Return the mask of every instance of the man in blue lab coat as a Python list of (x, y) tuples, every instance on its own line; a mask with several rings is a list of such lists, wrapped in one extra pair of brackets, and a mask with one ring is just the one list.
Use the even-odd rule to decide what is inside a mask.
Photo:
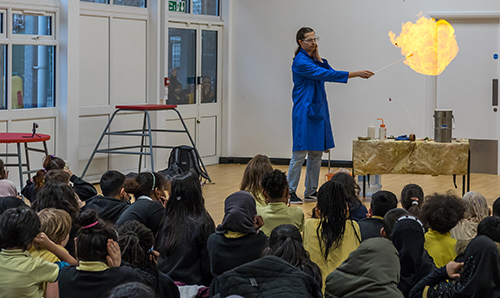
[(301, 204), (302, 200), (296, 195), (296, 191), (300, 177), (302, 165), (307, 155), (307, 165), (304, 197), (305, 201), (315, 201), (316, 199), (319, 176), (323, 152), (335, 146), (329, 116), (329, 111), (324, 82), (332, 82), (347, 83), (348, 78), (360, 77), (366, 79), (371, 77), (374, 73), (366, 70), (351, 72), (334, 70), (328, 63), (326, 59), (320, 57), (317, 42), (319, 38), (311, 28), (303, 27), (297, 32), (296, 39), (298, 46), (292, 66), (292, 70), (294, 86), (292, 91), (293, 105), (292, 115), (293, 145), (293, 154), (289, 165), (288, 178), (290, 193), (290, 202), (294, 204)]

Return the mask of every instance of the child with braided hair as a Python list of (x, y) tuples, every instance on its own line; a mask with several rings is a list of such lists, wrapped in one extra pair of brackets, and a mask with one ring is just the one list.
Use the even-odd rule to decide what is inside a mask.
[(318, 199), (316, 209), (319, 214), (319, 218), (311, 218), (305, 221), (303, 233), (304, 247), (309, 253), (312, 261), (320, 267), (323, 280), (323, 289), (326, 276), (341, 264), (349, 255), (353, 251), (360, 245), (361, 240), (359, 226), (354, 220), (349, 219), (349, 206), (346, 192), (342, 184), (334, 180), (330, 180), (321, 186), (318, 192)]
[(176, 298), (180, 296), (178, 288), (168, 275), (158, 270), (157, 266), (158, 252), (154, 250), (154, 235), (145, 225), (137, 221), (133, 220), (123, 224), (118, 231), (119, 235), (118, 239), (118, 243), (120, 246), (122, 256), (122, 260), (132, 267), (137, 268), (150, 274), (155, 278), (155, 291), (162, 297)]

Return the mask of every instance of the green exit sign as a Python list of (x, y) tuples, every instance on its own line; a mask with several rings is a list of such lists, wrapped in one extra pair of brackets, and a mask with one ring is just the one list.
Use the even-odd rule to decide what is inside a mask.
[(185, 12), (185, 1), (169, 1), (169, 11), (181, 12)]

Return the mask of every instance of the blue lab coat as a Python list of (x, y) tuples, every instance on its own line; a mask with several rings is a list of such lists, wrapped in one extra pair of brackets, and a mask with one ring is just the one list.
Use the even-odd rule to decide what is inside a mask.
[(335, 147), (329, 115), (329, 111), (324, 82), (336, 82), (347, 83), (348, 79), (348, 72), (334, 70), (328, 63), (326, 59), (322, 58), (323, 64), (312, 58), (305, 50), (301, 49), (293, 61), (292, 67), (293, 81), (294, 85), (292, 93), (293, 105), (292, 115), (293, 145), (293, 151), (323, 151)]

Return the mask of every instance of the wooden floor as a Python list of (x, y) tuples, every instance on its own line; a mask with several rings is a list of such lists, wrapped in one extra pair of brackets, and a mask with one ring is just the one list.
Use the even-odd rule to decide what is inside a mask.
[[(224, 215), (223, 204), (226, 197), (239, 190), (239, 185), (246, 165), (228, 164), (206, 166), (213, 183), (204, 185), (203, 191), (207, 209), (213, 218), (216, 224), (220, 223)], [(435, 177), (423, 175), (382, 175), (382, 189), (391, 191), (395, 193), (399, 199), (402, 188), (409, 183), (414, 183), (419, 185), (423, 188), (425, 195), (437, 192), (442, 193), (452, 189), (457, 195), (462, 196), (462, 177), (457, 175), (457, 190), (454, 186), (452, 176), (439, 176)], [(470, 190), (478, 191), (485, 196), (490, 206), (500, 195), (500, 176), (496, 175), (482, 174), (471, 174), (471, 186)], [(298, 206), (302, 207), (307, 219), (310, 215), (311, 210), (316, 203), (306, 203)], [(297, 193), (301, 198), (304, 191), (304, 184), (305, 168), (304, 166)], [(328, 168), (321, 168), (320, 185), (326, 180), (324, 178)], [(275, 166), (279, 169), (286, 172), (289, 168), (286, 166)], [(365, 202), (365, 206), (369, 207), (369, 202)]]

